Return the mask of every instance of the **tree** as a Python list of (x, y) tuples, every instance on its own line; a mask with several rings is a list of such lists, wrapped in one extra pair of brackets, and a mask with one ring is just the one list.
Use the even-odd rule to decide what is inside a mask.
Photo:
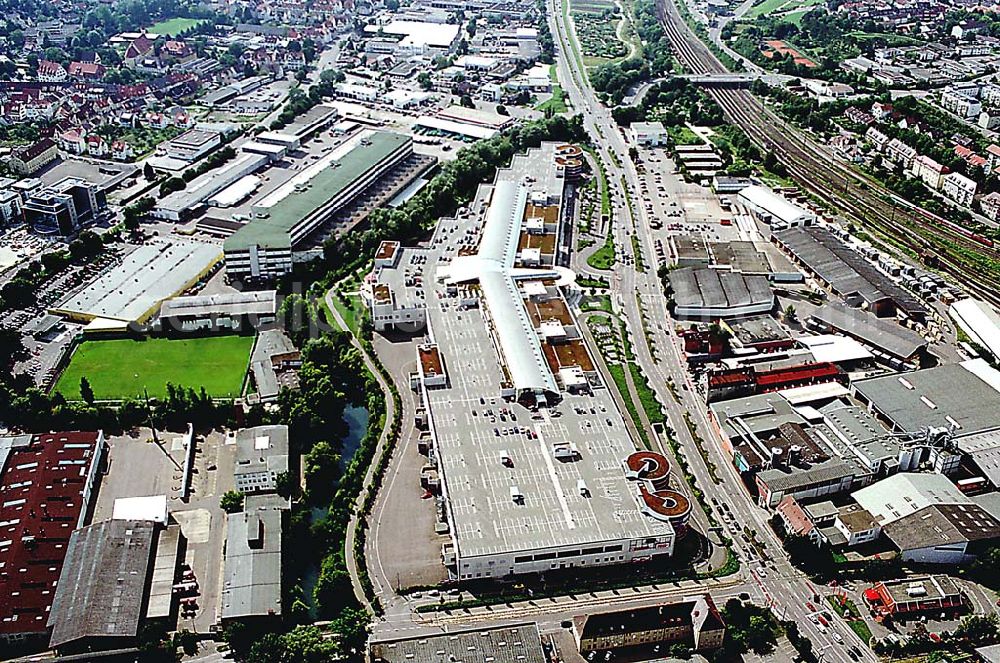
[(340, 475), (341, 455), (326, 441), (318, 441), (303, 459), (306, 484), (311, 502), (325, 502), (332, 492)]
[(86, 376), (82, 376), (80, 380), (80, 393), (82, 400), (89, 405), (93, 405), (95, 398), (93, 390)]
[(783, 318), (786, 323), (792, 325), (796, 324), (798, 320), (797, 312), (794, 305), (790, 304), (783, 310)]
[(417, 77), (417, 81), (421, 88), (426, 91), (431, 89), (433, 87), (433, 83), (432, 78), (429, 72), (425, 71), (421, 71)]
[(964, 617), (954, 631), (954, 636), (959, 639), (966, 640), (974, 644), (983, 644), (993, 642), (998, 637), (998, 617), (994, 612), (987, 615), (980, 615), (974, 614)]
[(385, 7), (391, 11), (397, 11), (400, 5), (399, 0), (385, 0)]
[(220, 499), (220, 506), (226, 513), (235, 513), (243, 510), (244, 502), (244, 494), (238, 491), (230, 490), (223, 494)]
[(498, 115), (509, 116), (509, 112), (505, 105), (498, 104), (496, 107), (496, 112)]
[(146, 180), (151, 182), (155, 179), (156, 175), (155, 171), (151, 165), (147, 161), (143, 168), (143, 175)]
[(466, 94), (461, 96), (460, 101), (460, 105), (467, 108), (474, 108), (475, 106), (474, 102), (470, 96)]

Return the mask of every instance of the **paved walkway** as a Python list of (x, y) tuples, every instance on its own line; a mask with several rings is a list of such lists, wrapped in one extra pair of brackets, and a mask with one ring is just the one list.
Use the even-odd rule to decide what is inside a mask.
[[(366, 472), (361, 489), (355, 501), (347, 528), (345, 543), (345, 558), (347, 569), (350, 575), (354, 594), (363, 607), (371, 614), (375, 614), (375, 609), (364, 593), (354, 553), (356, 536), (359, 525), (358, 518), (361, 508), (371, 488), (379, 458), (389, 441), (389, 435), (395, 414), (395, 405), (390, 388), (375, 363), (358, 340), (352, 335), (351, 339), (352, 345), (358, 349), (367, 368), (374, 376), (382, 390), (386, 405), (385, 424), (379, 438), (371, 463)], [(333, 304), (333, 289), (325, 294), (325, 301), (336, 323), (342, 329), (348, 332), (348, 327)]]

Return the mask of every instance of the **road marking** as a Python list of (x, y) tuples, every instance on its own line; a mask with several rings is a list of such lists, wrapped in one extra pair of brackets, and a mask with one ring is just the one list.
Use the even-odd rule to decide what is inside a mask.
[(569, 529), (575, 529), (575, 524), (571, 515), (567, 501), (559, 483), (558, 478), (540, 427), (537, 423), (534, 427), (537, 435), (542, 457), (544, 460), (557, 497), (563, 512), (567, 525)]

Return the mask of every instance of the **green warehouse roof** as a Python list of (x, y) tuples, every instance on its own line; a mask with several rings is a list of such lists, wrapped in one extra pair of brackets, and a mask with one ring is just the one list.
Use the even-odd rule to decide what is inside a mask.
[(314, 176), (306, 190), (293, 192), (270, 208), (268, 218), (254, 218), (225, 240), (224, 251), (239, 251), (254, 245), (271, 248), (290, 248), (290, 231), (299, 223), (338, 195), (360, 177), (377, 166), (410, 139), (406, 136), (388, 132), (376, 132), (368, 137), (369, 144), (358, 144), (338, 161), (340, 167), (330, 167)]

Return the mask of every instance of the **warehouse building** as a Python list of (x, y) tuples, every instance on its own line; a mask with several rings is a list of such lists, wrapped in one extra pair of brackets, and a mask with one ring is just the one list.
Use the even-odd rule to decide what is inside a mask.
[(1000, 410), (1000, 372), (992, 368), (982, 359), (965, 361), (959, 364), (949, 364), (898, 375), (887, 375), (855, 382), (853, 388), (856, 398), (868, 407), (871, 412), (896, 431), (915, 431), (925, 428), (950, 430), (956, 439), (998, 427), (997, 414)]
[(274, 495), (251, 495), (246, 498), (243, 511), (227, 515), (226, 540), (224, 558), (221, 622), (278, 620), (282, 614), (282, 569), (283, 521), (288, 502)]
[(927, 314), (926, 306), (912, 295), (898, 286), (892, 278), (878, 269), (862, 255), (850, 248), (825, 228), (816, 226), (792, 228), (773, 233), (772, 239), (792, 260), (806, 269), (815, 279), (850, 306), (864, 308), (881, 318), (897, 315), (919, 321), (923, 320)]
[(404, 248), (394, 241), (382, 241), (376, 253), (371, 281), (362, 288), (363, 297), (367, 300), (374, 329), (382, 333), (390, 329), (411, 333), (424, 329), (426, 325), (426, 305), (424, 299), (423, 285), (419, 273), (426, 261), (427, 252), (423, 250)]
[(874, 357), (881, 362), (899, 370), (908, 367), (918, 367), (934, 360), (928, 355), (928, 343), (921, 335), (892, 321), (877, 317), (870, 312), (849, 308), (837, 302), (830, 302), (810, 313), (805, 325), (820, 332), (834, 332), (854, 339), (871, 349)]
[(574, 631), (581, 655), (588, 657), (609, 652), (616, 658), (623, 657), (631, 661), (633, 656), (651, 653), (655, 646), (662, 652), (678, 643), (698, 652), (708, 652), (721, 648), (725, 637), (726, 625), (711, 596), (706, 594), (686, 598), (682, 601), (627, 610), (587, 615), (574, 620)]
[(246, 394), (249, 402), (267, 403), (276, 399), (283, 388), (294, 389), (298, 387), (298, 376), (297, 369), (302, 366), (301, 354), (284, 331), (279, 328), (267, 328), (258, 333), (250, 360), (250, 369), (254, 387), (253, 393)]
[(159, 310), (162, 302), (183, 292), (212, 272), (222, 258), (218, 246), (190, 241), (157, 239), (140, 246), (127, 255), (123, 261), (94, 280), (71, 294), (49, 311), (78, 322), (89, 323), (92, 330), (124, 330), (131, 324), (143, 324)]
[(160, 307), (158, 327), (163, 330), (183, 332), (204, 331), (238, 331), (248, 329), (255, 329), (275, 321), (278, 308), (276, 290), (262, 290), (260, 291), (229, 292), (206, 295), (182, 296), (165, 300)]
[(166, 155), (170, 158), (186, 162), (195, 162), (217, 148), (222, 144), (222, 137), (219, 132), (196, 129), (192, 129), (165, 143)]
[[(504, 578), (521, 574), (552, 573), (586, 567), (637, 563), (672, 554), (676, 539), (684, 534), (692, 504), (686, 495), (669, 486), (669, 466), (663, 456), (639, 457), (623, 418), (601, 380), (575, 320), (558, 287), (570, 277), (557, 267), (516, 267), (528, 219), (544, 217), (539, 208), (561, 205), (565, 179), (556, 167), (556, 143), (547, 143), (513, 159), (511, 166), (498, 171), (493, 187), (481, 187), (472, 206), (479, 212), (441, 221), (434, 237), (468, 238), (458, 245), (432, 240), (424, 264), (414, 267), (412, 276), (420, 278), (426, 301), (449, 301), (449, 307), (427, 307), (428, 336), (433, 343), (419, 346), (420, 370), (411, 380), (426, 413), (431, 450), (440, 480), (445, 511), (436, 525), (451, 538), (442, 548), (442, 560), (452, 578), (460, 582)], [(547, 418), (543, 413), (558, 404), (559, 414)]]
[(82, 652), (135, 647), (141, 623), (145, 619), (159, 527), (155, 522), (136, 520), (108, 520), (78, 529), (72, 535), (48, 620), (51, 633), (50, 646), (63, 655)]
[(748, 275), (723, 270), (691, 267), (673, 270), (668, 274), (674, 316), (681, 319), (706, 320), (722, 318), (736, 318), (771, 312), (776, 307), (776, 299), (766, 276)]
[(61, 432), (33, 435), (29, 434), (0, 437), (0, 483), (3, 487), (3, 502), (0, 506), (0, 519), (4, 524), (5, 545), (0, 545), (0, 589), (6, 598), (0, 602), (0, 641), (9, 652), (46, 646), (48, 634), (46, 621), (53, 601), (52, 587), (56, 586), (63, 568), (74, 529), (83, 525), (94, 500), (106, 447), (103, 432)]
[(641, 146), (653, 147), (665, 145), (667, 141), (668, 134), (662, 122), (632, 122), (629, 130), (634, 144)]
[(521, 623), (486, 629), (482, 628), (453, 631), (437, 635), (415, 636), (374, 641), (369, 644), (369, 660), (373, 663), (445, 663), (461, 661), (467, 663), (549, 663), (549, 658), (544, 651), (536, 623)]
[(227, 274), (230, 279), (269, 280), (291, 272), (294, 248), (413, 153), (412, 142), (409, 137), (387, 132), (368, 131), (355, 136), (309, 167), (254, 205), (252, 219), (224, 241), (224, 250)]
[(272, 159), (268, 155), (246, 152), (242, 152), (234, 159), (213, 170), (196, 177), (182, 190), (173, 192), (158, 200), (150, 215), (155, 218), (171, 221), (180, 221), (188, 218), (204, 207), (207, 201), (220, 192), (260, 169)]
[(771, 226), (773, 230), (809, 225), (816, 222), (817, 218), (815, 214), (790, 202), (785, 198), (762, 186), (756, 185), (750, 185), (740, 189), (736, 201), (748, 207), (757, 218)]
[(900, 552), (903, 561), (925, 564), (965, 564), (974, 561), (978, 555), (1000, 542), (1000, 522), (984, 508), (962, 493), (951, 480), (939, 474), (900, 473), (853, 493), (853, 498), (877, 520), (884, 534)]
[(968, 298), (952, 304), (949, 309), (949, 315), (974, 343), (989, 353), (995, 358), (1000, 359), (1000, 313), (989, 304), (979, 300)]

